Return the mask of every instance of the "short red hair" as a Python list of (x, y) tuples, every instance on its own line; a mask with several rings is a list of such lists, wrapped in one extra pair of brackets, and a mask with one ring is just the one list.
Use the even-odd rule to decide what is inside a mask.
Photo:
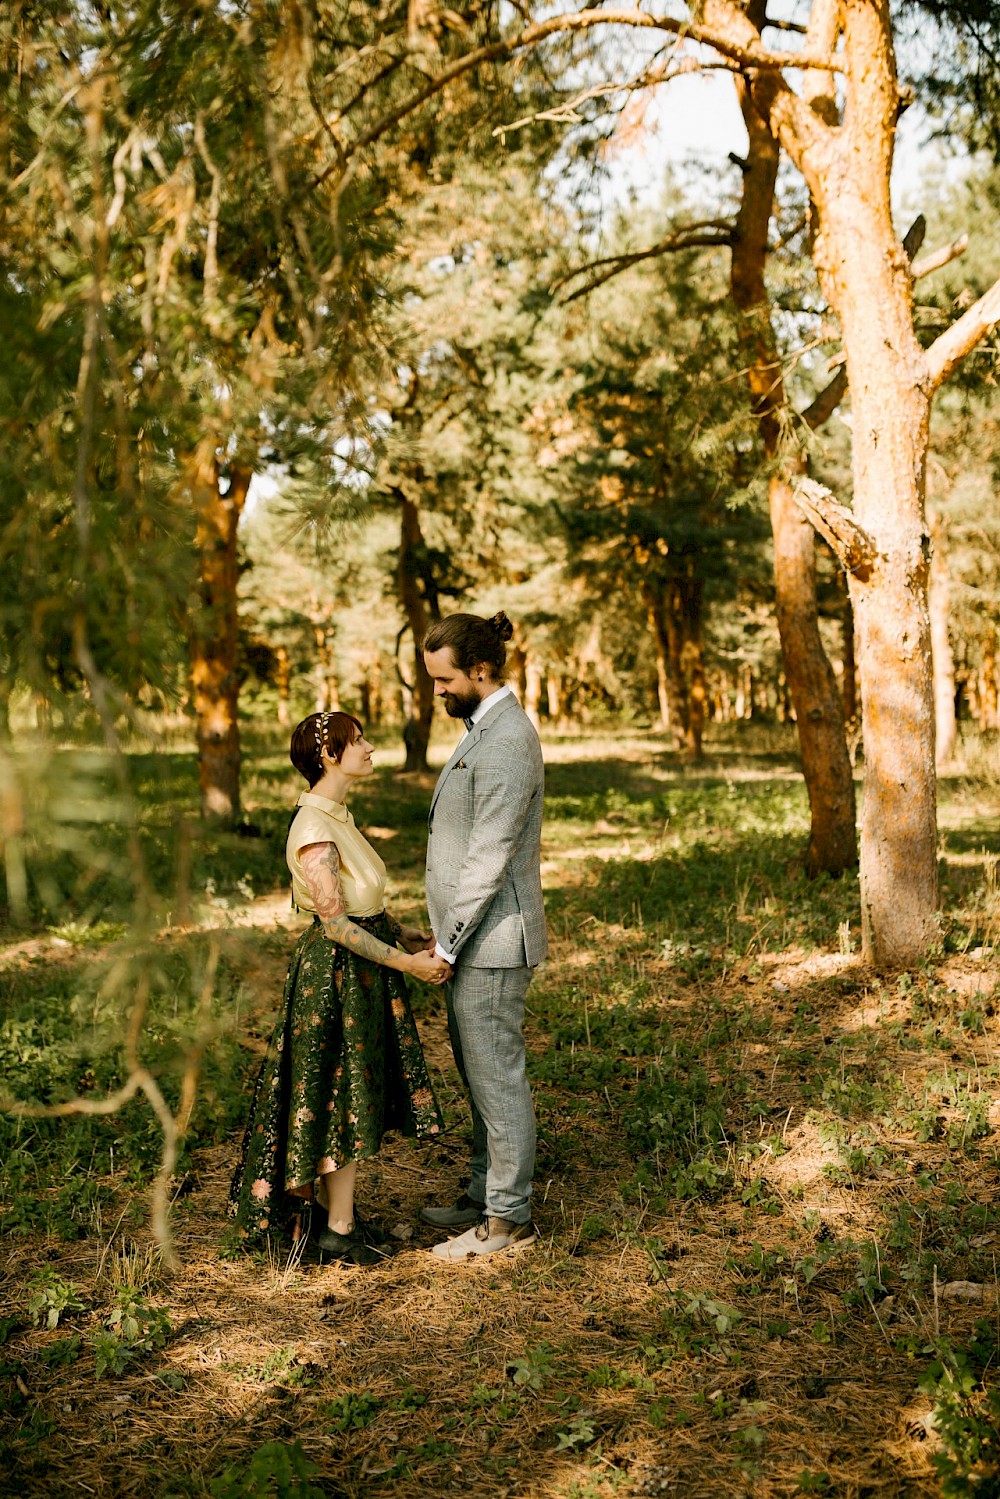
[(335, 761), (340, 761), (346, 748), (364, 733), (362, 723), (352, 715), (338, 711), (311, 714), (297, 725), (292, 734), (289, 752), (291, 763), (305, 778), (311, 788), (317, 784), (324, 774), (321, 755), (324, 748)]

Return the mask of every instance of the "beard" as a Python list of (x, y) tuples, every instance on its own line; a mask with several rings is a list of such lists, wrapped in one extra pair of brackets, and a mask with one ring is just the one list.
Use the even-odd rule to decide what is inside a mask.
[(463, 718), (471, 717), (480, 704), (481, 700), (477, 694), (471, 692), (462, 694), (445, 692), (442, 697), (447, 714), (454, 718)]

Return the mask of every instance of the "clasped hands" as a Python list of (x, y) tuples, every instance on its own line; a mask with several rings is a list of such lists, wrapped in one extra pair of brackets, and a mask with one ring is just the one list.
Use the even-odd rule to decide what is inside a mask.
[(433, 933), (424, 933), (414, 928), (403, 928), (398, 942), (412, 957), (412, 962), (408, 966), (408, 970), (412, 976), (424, 982), (435, 985), (442, 985), (452, 977), (454, 967), (434, 951), (436, 940)]

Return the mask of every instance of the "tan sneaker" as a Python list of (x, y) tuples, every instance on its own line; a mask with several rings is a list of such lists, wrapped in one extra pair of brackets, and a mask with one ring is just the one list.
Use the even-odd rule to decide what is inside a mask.
[(433, 1247), (432, 1253), (440, 1259), (451, 1262), (460, 1262), (494, 1254), (506, 1249), (519, 1250), (528, 1247), (536, 1241), (538, 1233), (533, 1222), (517, 1223), (498, 1217), (484, 1215), (478, 1224), (463, 1234)]

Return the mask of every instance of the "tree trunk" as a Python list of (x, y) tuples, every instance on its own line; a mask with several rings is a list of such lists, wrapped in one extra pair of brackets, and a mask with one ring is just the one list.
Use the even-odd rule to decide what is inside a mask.
[(376, 726), (380, 723), (382, 710), (381, 689), (381, 667), (377, 656), (365, 669), (360, 688), (362, 718), (366, 726)]
[(995, 640), (984, 645), (977, 686), (976, 703), (978, 724), (981, 731), (988, 731), (997, 728), (998, 712), (1000, 705), (1000, 692), (998, 692), (998, 683)]
[(406, 754), (404, 772), (426, 771), (428, 767), (428, 751), (434, 699), (433, 683), (424, 666), (421, 645), (428, 626), (428, 607), (421, 586), (421, 558), (425, 545), (421, 530), (418, 506), (397, 488), (395, 494), (401, 506), (400, 548), (397, 569), (397, 583), (399, 599), (414, 643), (414, 679), (409, 692), (409, 710), (403, 733)]
[(234, 467), (228, 471), (228, 487), (222, 492), (223, 479), (214, 452), (207, 443), (195, 459), (192, 472), (192, 490), (197, 512), (196, 545), (198, 562), (197, 601), (189, 642), (193, 707), (195, 716), (202, 817), (234, 825), (240, 817), (240, 745), (238, 715), (239, 673), (237, 598), (238, 566), (237, 531), (252, 474), (249, 470)]
[(682, 663), (683, 636), (679, 614), (679, 597), (674, 583), (665, 583), (659, 578), (642, 579), (641, 588), (653, 641), (657, 667), (657, 681), (662, 725), (670, 731), (676, 749), (681, 750), (685, 747), (688, 725), (688, 695)]
[(700, 578), (688, 575), (678, 590), (683, 616), (685, 678), (688, 684), (688, 709), (684, 743), (686, 759), (694, 762), (700, 761), (703, 755), (702, 744), (705, 719), (706, 693), (702, 629), (702, 605), (703, 587)]
[(548, 670), (546, 676), (546, 691), (548, 714), (549, 718), (558, 726), (562, 726), (566, 718), (566, 708), (564, 679), (561, 674)]
[(854, 615), (850, 595), (845, 578), (841, 575), (844, 592), (842, 620), (842, 680), (841, 689), (845, 722), (851, 723), (858, 718), (858, 697)]
[[(839, 873), (857, 864), (855, 787), (847, 746), (842, 701), (820, 636), (815, 581), (815, 535), (792, 501), (791, 478), (805, 469), (806, 459), (794, 446), (786, 448), (782, 473), (771, 479), (769, 501), (774, 544), (775, 605), (786, 675), (798, 733), (803, 775), (810, 803), (811, 825), (804, 863), (808, 874)], [(750, 142), (732, 255), (732, 293), (741, 317), (751, 400), (767, 455), (772, 458), (782, 450), (786, 400), (764, 273), (780, 148), (748, 85), (741, 79), (737, 87)], [(759, 27), (764, 24), (764, 0), (751, 0), (748, 16)]]
[(533, 654), (524, 652), (524, 678), (525, 682), (523, 704), (526, 715), (537, 731), (540, 727), (540, 716), (539, 709), (541, 697), (542, 675), (540, 664)]
[(954, 754), (957, 738), (955, 672), (949, 629), (949, 610), (950, 580), (943, 523), (938, 516), (931, 525), (932, 545), (929, 590), (929, 606), (934, 686), (936, 766), (939, 770), (950, 763)]
[(290, 686), (291, 668), (289, 652), (285, 646), (278, 644), (275, 654), (276, 658), (275, 678), (277, 693), (277, 717), (279, 725), (283, 728), (288, 728), (290, 721)]
[(795, 504), (792, 489), (784, 477), (776, 476), (770, 480), (769, 495), (774, 543), (777, 617), (802, 758), (812, 768), (805, 778), (811, 813), (811, 827), (804, 865), (810, 877), (822, 872), (838, 874), (857, 863), (854, 786), (844, 730), (843, 708), (836, 679), (819, 637), (815, 581), (815, 534)]
[(930, 550), (923, 506), (931, 388), (926, 360), (914, 333), (909, 261), (893, 230), (889, 189), (894, 128), (899, 102), (888, 0), (845, 0), (839, 9), (844, 31), (849, 104), (840, 130), (806, 140), (808, 127), (790, 101), (797, 123), (787, 142), (810, 187), (817, 211), (814, 261), (825, 292), (841, 322), (853, 418), (853, 521), (861, 529), (842, 550), (854, 608), (862, 706), (865, 783), (861, 846), (862, 940), (864, 957), (878, 965), (907, 966), (918, 960), (936, 938), (938, 899), (933, 687), (927, 595)]
[(341, 710), (334, 646), (335, 633), (327, 621), (314, 619), (314, 636), (316, 643), (318, 667), (317, 672), (318, 677), (316, 699), (316, 712), (336, 712)]

